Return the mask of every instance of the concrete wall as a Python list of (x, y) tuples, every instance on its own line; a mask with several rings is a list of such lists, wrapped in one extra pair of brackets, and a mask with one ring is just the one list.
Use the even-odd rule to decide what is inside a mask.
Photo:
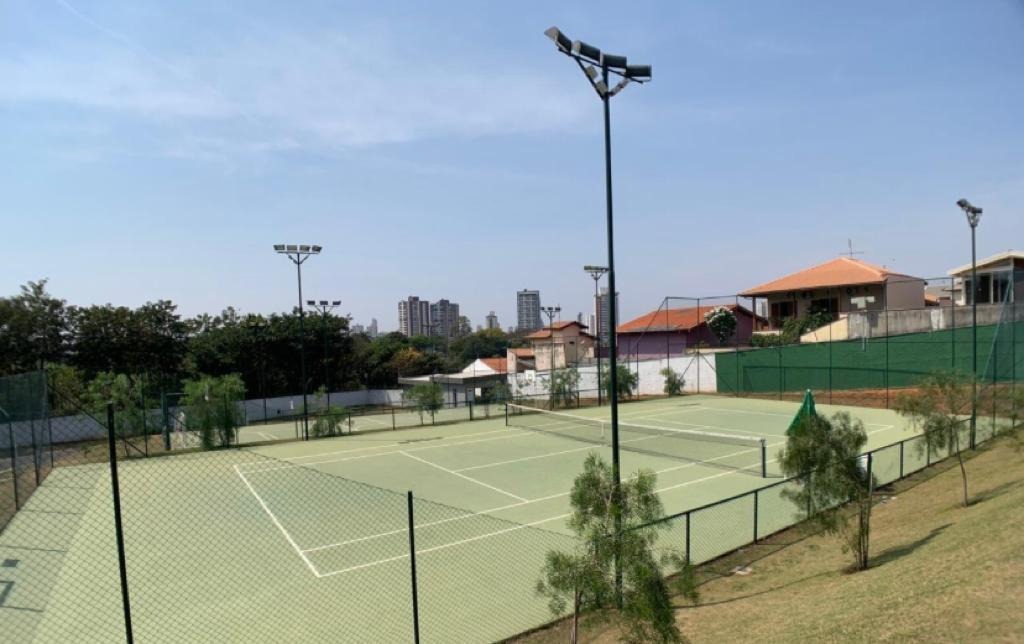
[[(852, 314), (848, 317), (850, 339), (871, 338), (956, 328), (972, 326), (972, 307), (954, 306), (956, 307), (943, 306), (916, 309), (881, 312), (874, 311)], [(978, 325), (984, 325), (999, 323), (1002, 305), (978, 305)]]
[[(659, 373), (666, 365), (684, 377), (684, 391), (694, 393), (714, 393), (716, 389), (716, 377), (713, 352), (701, 352), (699, 357), (695, 354), (670, 358), (667, 362), (664, 358), (658, 359), (621, 361), (620, 364), (627, 365), (632, 372), (639, 373), (638, 389), (637, 393), (643, 395), (658, 395), (664, 393), (664, 377)], [(528, 371), (521, 373), (509, 374), (509, 384), (512, 396), (543, 396), (549, 393), (547, 385), (550, 374), (546, 371)], [(596, 365), (588, 365), (577, 368), (580, 376), (578, 389), (587, 397), (595, 397), (598, 386), (597, 371)]]
[(922, 309), (926, 306), (924, 300), (925, 284), (924, 280), (917, 279), (903, 280), (892, 279), (886, 283), (886, 291), (885, 308), (891, 312), (898, 310)]
[[(367, 405), (396, 405), (401, 403), (402, 397), (402, 390), (363, 390), (340, 392), (332, 392), (330, 396), (330, 404), (349, 407)], [(302, 412), (302, 394), (296, 394), (288, 396), (275, 397), (266, 399), (267, 418), (283, 417)], [(249, 421), (264, 419), (264, 411), (263, 398), (244, 400), (245, 417)], [(309, 393), (307, 397), (310, 410), (317, 410), (326, 406), (326, 397), (321, 400)]]

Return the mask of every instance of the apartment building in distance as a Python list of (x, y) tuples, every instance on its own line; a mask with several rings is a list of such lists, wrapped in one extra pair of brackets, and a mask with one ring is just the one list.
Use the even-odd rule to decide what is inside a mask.
[(540, 294), (539, 290), (529, 290), (525, 289), (517, 292), (517, 330), (521, 332), (526, 331), (534, 331), (542, 328)]

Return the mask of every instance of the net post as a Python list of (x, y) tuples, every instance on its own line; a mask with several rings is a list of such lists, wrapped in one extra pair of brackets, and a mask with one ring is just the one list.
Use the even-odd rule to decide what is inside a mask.
[(506, 427), (508, 426), (509, 422), (509, 406), (507, 402), (506, 402), (504, 406), (504, 417)]
[(415, 533), (414, 520), (413, 494), (411, 490), (407, 492), (407, 526), (409, 549), (412, 601), (412, 606), (414, 643), (419, 644), (420, 640), (418, 593), (416, 562)]
[(114, 411), (112, 403), (107, 403), (106, 407), (108, 444), (108, 456), (111, 479), (111, 488), (115, 527), (115, 532), (119, 566), (121, 595), (123, 610), (126, 640), (128, 644), (134, 644), (131, 616), (131, 609), (126, 566), (126, 561), (122, 520), (114, 427)]

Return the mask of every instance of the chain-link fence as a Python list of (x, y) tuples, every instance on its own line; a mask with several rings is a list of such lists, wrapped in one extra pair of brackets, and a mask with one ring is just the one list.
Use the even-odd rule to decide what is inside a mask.
[[(502, 640), (555, 619), (535, 588), (550, 550), (572, 551), (575, 544), (560, 522), (501, 519), (486, 511), (459, 508), (329, 473), (321, 456), (299, 455), (286, 461), (247, 447), (169, 452), (147, 449), (151, 434), (130, 431), (132, 424), (120, 416), (135, 412), (109, 408), (108, 414), (90, 414), (47, 386), (42, 373), (0, 379), (0, 405), (5, 411), (8, 468), (0, 488), (3, 521), (0, 538), (0, 627), (6, 641), (122, 641), (133, 635), (139, 641), (413, 641), (466, 642)], [(706, 564), (797, 524), (806, 516), (782, 493), (801, 484), (793, 478), (667, 517), (659, 523), (658, 547), (684, 552), (695, 564)], [(881, 486), (900, 480), (949, 455), (927, 451), (921, 435), (867, 453), (863, 462)], [(978, 415), (977, 442), (987, 441), (1012, 422), (1008, 399), (996, 394), (1016, 384), (998, 379), (981, 393), (997, 403)], [(968, 449), (970, 429), (966, 422), (960, 446)], [(104, 440), (91, 439), (98, 429), (107, 433)]]

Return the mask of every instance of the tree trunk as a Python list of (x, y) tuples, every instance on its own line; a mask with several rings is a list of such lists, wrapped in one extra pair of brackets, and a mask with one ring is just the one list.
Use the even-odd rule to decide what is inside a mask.
[(578, 626), (580, 602), (580, 594), (578, 590), (574, 594), (574, 606), (572, 624), (572, 628), (570, 638), (570, 644), (576, 644), (578, 640)]
[(963, 505), (965, 508), (969, 506), (968, 483), (966, 471), (964, 462), (960, 448), (958, 432), (954, 428), (954, 443), (962, 478), (963, 498)]

